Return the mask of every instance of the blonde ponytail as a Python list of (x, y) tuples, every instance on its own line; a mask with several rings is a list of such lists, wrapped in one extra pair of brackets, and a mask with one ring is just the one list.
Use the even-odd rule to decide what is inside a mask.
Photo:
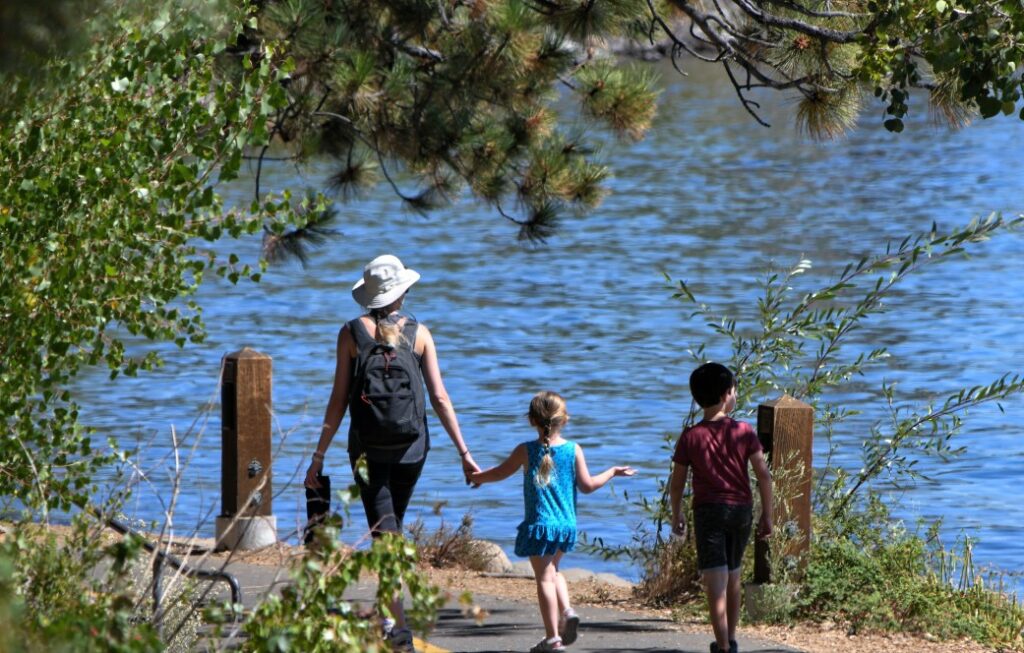
[(555, 469), (550, 444), (552, 433), (558, 433), (568, 420), (568, 416), (564, 399), (556, 393), (548, 391), (543, 391), (536, 394), (532, 399), (528, 416), (531, 424), (537, 428), (543, 449), (543, 455), (538, 469), (534, 477), (534, 481), (537, 487), (547, 487), (551, 482)]
[(534, 479), (535, 484), (539, 487), (547, 487), (551, 482), (554, 469), (554, 462), (551, 454), (550, 445), (550, 425), (543, 426), (542, 443), (544, 453)]
[(399, 315), (397, 311), (401, 305), (401, 299), (388, 306), (380, 309), (372, 309), (369, 314), (371, 318), (375, 321), (376, 329), (376, 340), (395, 349), (404, 343), (404, 335), (399, 325)]

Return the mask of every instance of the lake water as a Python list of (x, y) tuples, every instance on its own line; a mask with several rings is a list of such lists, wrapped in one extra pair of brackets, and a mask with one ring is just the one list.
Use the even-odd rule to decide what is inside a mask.
[[(166, 367), (141, 377), (108, 382), (102, 373), (85, 375), (78, 386), (85, 420), (125, 444), (148, 443), (140, 462), (149, 480), (128, 508), (141, 518), (158, 518), (163, 509), (153, 495), (169, 498), (171, 429), (183, 440), (187, 469), (174, 517), (176, 532), (210, 535), (220, 506), (219, 365), (222, 355), (248, 345), (273, 357), (275, 414), (274, 509), (282, 536), (293, 537), (305, 517), (301, 480), (331, 386), (337, 329), (359, 311), (349, 292), (364, 263), (379, 253), (393, 252), (423, 275), (408, 297), (407, 308), (433, 330), (449, 393), (478, 463), (494, 465), (520, 441), (534, 437), (523, 416), (533, 392), (546, 388), (562, 392), (573, 418), (566, 435), (583, 445), (592, 471), (626, 462), (640, 470), (637, 476), (579, 500), (579, 527), (611, 544), (628, 544), (641, 514), (622, 497), (653, 496), (669, 465), (662, 438), (678, 432), (688, 406), (689, 347), (704, 341), (713, 355), (724, 356), (727, 345), (669, 295), (662, 273), (687, 281), (705, 302), (750, 324), (766, 265), (790, 266), (806, 256), (815, 264), (805, 283), (823, 283), (856, 257), (883, 251), (886, 241), (929, 230), (934, 220), (945, 231), (996, 210), (1015, 215), (1024, 209), (1024, 125), (1013, 117), (987, 121), (958, 132), (935, 127), (922, 115), (901, 136), (885, 132), (879, 106), (864, 114), (863, 127), (839, 143), (813, 143), (795, 132), (792, 102), (780, 96), (766, 97), (771, 130), (752, 122), (717, 69), (694, 64), (687, 79), (662, 66), (665, 86), (659, 117), (647, 138), (639, 144), (609, 143), (603, 157), (615, 172), (605, 204), (585, 218), (567, 219), (545, 248), (517, 244), (514, 226), (483, 206), (467, 200), (425, 218), (407, 213), (387, 187), (340, 208), (340, 236), (314, 254), (307, 270), (291, 263), (272, 269), (259, 284), (208, 283), (200, 295), (210, 336), (203, 345), (168, 351)], [(855, 349), (886, 345), (894, 356), (838, 398), (866, 414), (838, 432), (838, 462), (858, 468), (860, 444), (871, 423), (886, 418), (878, 393), (882, 382), (897, 383), (899, 399), (925, 404), (970, 385), (989, 383), (1005, 372), (1024, 372), (1023, 234), (1009, 234), (973, 249), (974, 257), (931, 267), (907, 283), (852, 344)], [(942, 517), (948, 545), (962, 532), (977, 538), (976, 562), (1024, 572), (1024, 400), (972, 410), (958, 439), (969, 451), (949, 464), (921, 463), (934, 478), (890, 496), (906, 522)], [(462, 484), (457, 455), (431, 412), (434, 447), (407, 519), (457, 524), (464, 512), (473, 513), (475, 533), (511, 549), (522, 510), (518, 478), (472, 490)], [(328, 167), (296, 168), (276, 163), (264, 180), (264, 187), (322, 186)], [(344, 452), (347, 419), (326, 459), (338, 487), (351, 481)], [(603, 561), (574, 552), (565, 563), (637, 577), (626, 561)], [(236, 250), (254, 257), (257, 243), (243, 242)], [(225, 192), (247, 203), (248, 186)], [(826, 444), (818, 439), (815, 456), (822, 461)], [(363, 524), (361, 507), (353, 508), (354, 523)], [(439, 519), (432, 510), (436, 502), (446, 502)]]

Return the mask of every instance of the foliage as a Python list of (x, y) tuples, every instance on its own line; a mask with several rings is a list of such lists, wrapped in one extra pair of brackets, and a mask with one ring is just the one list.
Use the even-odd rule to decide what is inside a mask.
[(361, 187), (384, 179), (411, 210), (425, 211), (454, 200), (464, 188), (520, 226), (520, 237), (540, 241), (551, 235), (560, 217), (595, 207), (604, 195), (601, 184), (609, 174), (580, 132), (565, 128), (558, 107), (558, 87), (580, 103), (584, 115), (606, 125), (623, 138), (640, 139), (655, 113), (653, 78), (647, 71), (619, 68), (609, 56), (589, 47), (603, 38), (629, 33), (644, 5), (638, 0), (607, 0), (600, 3), (536, 4), (514, 0), (479, 2), (421, 0), (326, 3), (315, 0), (265, 2), (253, 40), (267, 38), (287, 42), (296, 66), (286, 83), (287, 103), (276, 112), (272, 132), (296, 159), (312, 153), (332, 155), (338, 166), (331, 182), (342, 199), (357, 195)]
[(873, 493), (854, 516), (836, 520), (820, 514), (815, 524), (815, 545), (812, 549), (805, 581), (788, 613), (776, 615), (776, 621), (838, 619), (852, 631), (868, 629), (925, 632), (944, 638), (968, 637), (997, 646), (1019, 647), (1023, 644), (1024, 608), (997, 585), (986, 586), (983, 576), (974, 570), (968, 538), (961, 542), (962, 553), (944, 549), (938, 538), (938, 524), (933, 524), (926, 533), (909, 532), (891, 520), (886, 506)]
[[(105, 33), (84, 54), (50, 65), (47, 79), (10, 78), (23, 102), (0, 106), (0, 320), (0, 411), (6, 436), (0, 443), (0, 495), (17, 498), (31, 509), (65, 508), (85, 503), (94, 471), (112, 457), (99, 456), (87, 430), (78, 423), (78, 407), (67, 386), (83, 367), (105, 363), (114, 377), (159, 365), (158, 351), (128, 351), (130, 341), (173, 341), (180, 347), (204, 338), (199, 306), (188, 300), (208, 273), (234, 281), (259, 278), (260, 272), (234, 255), (223, 261), (206, 245), (225, 236), (238, 237), (268, 228), (283, 233), (285, 220), (301, 221), (286, 201), (268, 197), (245, 208), (226, 208), (212, 185), (236, 177), (246, 148), (266, 143), (265, 116), (285, 103), (278, 80), (285, 70), (271, 65), (272, 43), (247, 55), (227, 54), (227, 47), (246, 19), (244, 12), (215, 16), (212, 23), (185, 5), (172, 13), (121, 14), (116, 34)], [(230, 78), (215, 78), (217, 63), (228, 56), (240, 60), (239, 72)]]
[(280, 596), (271, 595), (264, 598), (242, 629), (249, 636), (243, 641), (242, 650), (266, 652), (305, 651), (342, 651), (354, 653), (370, 653), (387, 650), (381, 641), (381, 622), (359, 614), (359, 607), (341, 598), (347, 587), (358, 581), (363, 572), (372, 572), (378, 576), (377, 606), (385, 617), (392, 598), (407, 588), (412, 598), (405, 612), (410, 628), (422, 632), (431, 626), (444, 600), (436, 588), (430, 586), (417, 569), (417, 548), (403, 537), (389, 534), (374, 540), (372, 547), (364, 550), (348, 550), (339, 545), (337, 524), (329, 524), (317, 531), (317, 546), (307, 549), (307, 554), (292, 568), (291, 583), (282, 589)]
[[(0, 545), (0, 649), (14, 653), (100, 651), (141, 653), (188, 649), (188, 643), (163, 641), (150, 619), (152, 608), (147, 585), (138, 581), (138, 566), (142, 552), (141, 541), (135, 538), (109, 542), (101, 538), (96, 521), (81, 517), (62, 535), (31, 525), (18, 525)], [(191, 593), (179, 580), (168, 594), (175, 602), (172, 614), (194, 613)]]
[[(921, 477), (916, 465), (924, 455), (946, 460), (964, 450), (952, 444), (964, 412), (973, 407), (1000, 401), (1024, 392), (1024, 377), (1006, 375), (989, 384), (953, 392), (944, 400), (921, 408), (900, 402), (892, 386), (883, 386), (884, 409), (863, 441), (861, 467), (853, 472), (834, 464), (831, 452), (817, 474), (812, 554), (801, 577), (799, 561), (773, 555), (772, 568), (780, 587), (772, 618), (782, 621), (800, 617), (841, 620), (855, 628), (918, 630), (944, 636), (968, 635), (992, 644), (1020, 643), (1021, 608), (967, 574), (959, 584), (952, 583), (948, 571), (953, 554), (935, 545), (936, 537), (909, 533), (891, 521), (887, 508), (873, 489), (881, 482), (897, 487)], [(972, 245), (1024, 226), (1024, 216), (1008, 220), (993, 215), (946, 234), (933, 231), (889, 246), (883, 255), (864, 257), (844, 268), (833, 282), (794, 298), (796, 279), (811, 270), (811, 261), (802, 261), (785, 273), (769, 272), (757, 305), (756, 324), (748, 328), (732, 317), (719, 316), (682, 281), (674, 287), (674, 294), (728, 346), (729, 356), (722, 362), (736, 371), (739, 382), (737, 405), (739, 413), (750, 412), (758, 402), (789, 394), (816, 406), (816, 433), (829, 441), (861, 407), (846, 408), (830, 404), (826, 398), (872, 366), (879, 366), (889, 357), (885, 349), (864, 349), (854, 338), (870, 317), (886, 310), (899, 284), (928, 265), (964, 255)], [(641, 587), (647, 598), (661, 604), (695, 598), (692, 547), (666, 540), (662, 532), (669, 522), (665, 479), (659, 480), (660, 499), (634, 498), (633, 502), (647, 517), (632, 545), (612, 548), (595, 539), (589, 548), (607, 556), (625, 556), (641, 564), (645, 574)], [(784, 552), (789, 541), (800, 535), (790, 524), (777, 524), (770, 545), (773, 554)], [(704, 344), (689, 350), (695, 365), (709, 360)], [(662, 579), (668, 569), (678, 575), (672, 584)], [(776, 497), (776, 515), (786, 498), (781, 490)], [(693, 404), (686, 423), (692, 423), (699, 409)], [(952, 613), (957, 616), (946, 624), (941, 620)], [(786, 584), (800, 583), (795, 594)]]
[(30, 0), (6, 0), (0, 7), (0, 74), (14, 69), (20, 72), (36, 71), (44, 65), (46, 60), (57, 52), (57, 48), (77, 49), (85, 35), (79, 28), (82, 13), (90, 10), (94, 4), (81, 0), (51, 0), (47, 2), (37, 2)]
[(926, 89), (935, 112), (956, 127), (965, 124), (974, 114), (986, 118), (1016, 112), (1023, 86), (1019, 70), (1024, 61), (1024, 8), (1020, 4), (985, 0), (843, 0), (836, 2), (801, 0), (707, 2), (703, 0), (650, 0), (650, 20), (672, 39), (674, 63), (682, 53), (724, 66), (745, 108), (760, 122), (759, 105), (750, 92), (764, 88), (798, 93), (797, 122), (815, 138), (835, 137), (851, 129), (865, 104), (865, 96), (871, 93), (885, 105), (884, 128), (894, 132), (903, 131), (914, 88)]
[[(419, 552), (421, 559), (432, 566), (438, 568), (457, 566), (473, 569), (479, 566), (481, 554), (473, 539), (473, 515), (467, 512), (463, 516), (458, 525), (453, 527), (442, 519), (436, 531), (428, 532), (425, 523), (420, 519), (408, 527), (409, 535)], [(439, 516), (445, 502), (438, 502), (434, 507), (434, 514)]]

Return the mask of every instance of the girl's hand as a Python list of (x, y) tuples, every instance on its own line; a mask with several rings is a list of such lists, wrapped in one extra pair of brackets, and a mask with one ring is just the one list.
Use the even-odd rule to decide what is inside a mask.
[(467, 450), (464, 456), (461, 457), (461, 463), (467, 486), (468, 485), (472, 484), (473, 488), (481, 486), (479, 482), (474, 482), (471, 477), (474, 474), (480, 473), (480, 469), (473, 459), (471, 453)]
[(636, 471), (632, 468), (628, 466), (616, 466), (612, 468), (613, 470), (613, 476), (617, 477), (620, 476), (631, 476), (635, 475)]
[(322, 472), (323, 464), (323, 460), (314, 458), (311, 462), (306, 474), (304, 482), (304, 487), (314, 489), (320, 489), (320, 484), (316, 477)]

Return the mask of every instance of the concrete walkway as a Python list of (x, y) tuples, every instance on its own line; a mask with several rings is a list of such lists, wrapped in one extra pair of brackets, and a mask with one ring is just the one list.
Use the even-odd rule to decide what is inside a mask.
[[(464, 616), (460, 606), (454, 601), (440, 611), (436, 628), (425, 640), (418, 638), (416, 644), (419, 653), (477, 653), (526, 652), (545, 636), (535, 602), (514, 601), (497, 597), (475, 594), (475, 602), (487, 611), (488, 615), (480, 625), (472, 617)], [(627, 611), (605, 608), (577, 607), (581, 622), (579, 640), (568, 649), (573, 653), (621, 653), (642, 652), (675, 653), (707, 653), (712, 638), (709, 627), (706, 633), (694, 634), (681, 632), (669, 619), (655, 618)], [(237, 577), (243, 589), (243, 603), (250, 610), (262, 596), (288, 580), (286, 571), (267, 566), (233, 563), (226, 569)], [(795, 653), (799, 650), (775, 643), (739, 637), (739, 647), (745, 653)], [(347, 592), (345, 599), (372, 606), (375, 589), (373, 582), (362, 582)], [(217, 590), (217, 597), (228, 598), (221, 583)], [(459, 588), (446, 588), (456, 593)]]

